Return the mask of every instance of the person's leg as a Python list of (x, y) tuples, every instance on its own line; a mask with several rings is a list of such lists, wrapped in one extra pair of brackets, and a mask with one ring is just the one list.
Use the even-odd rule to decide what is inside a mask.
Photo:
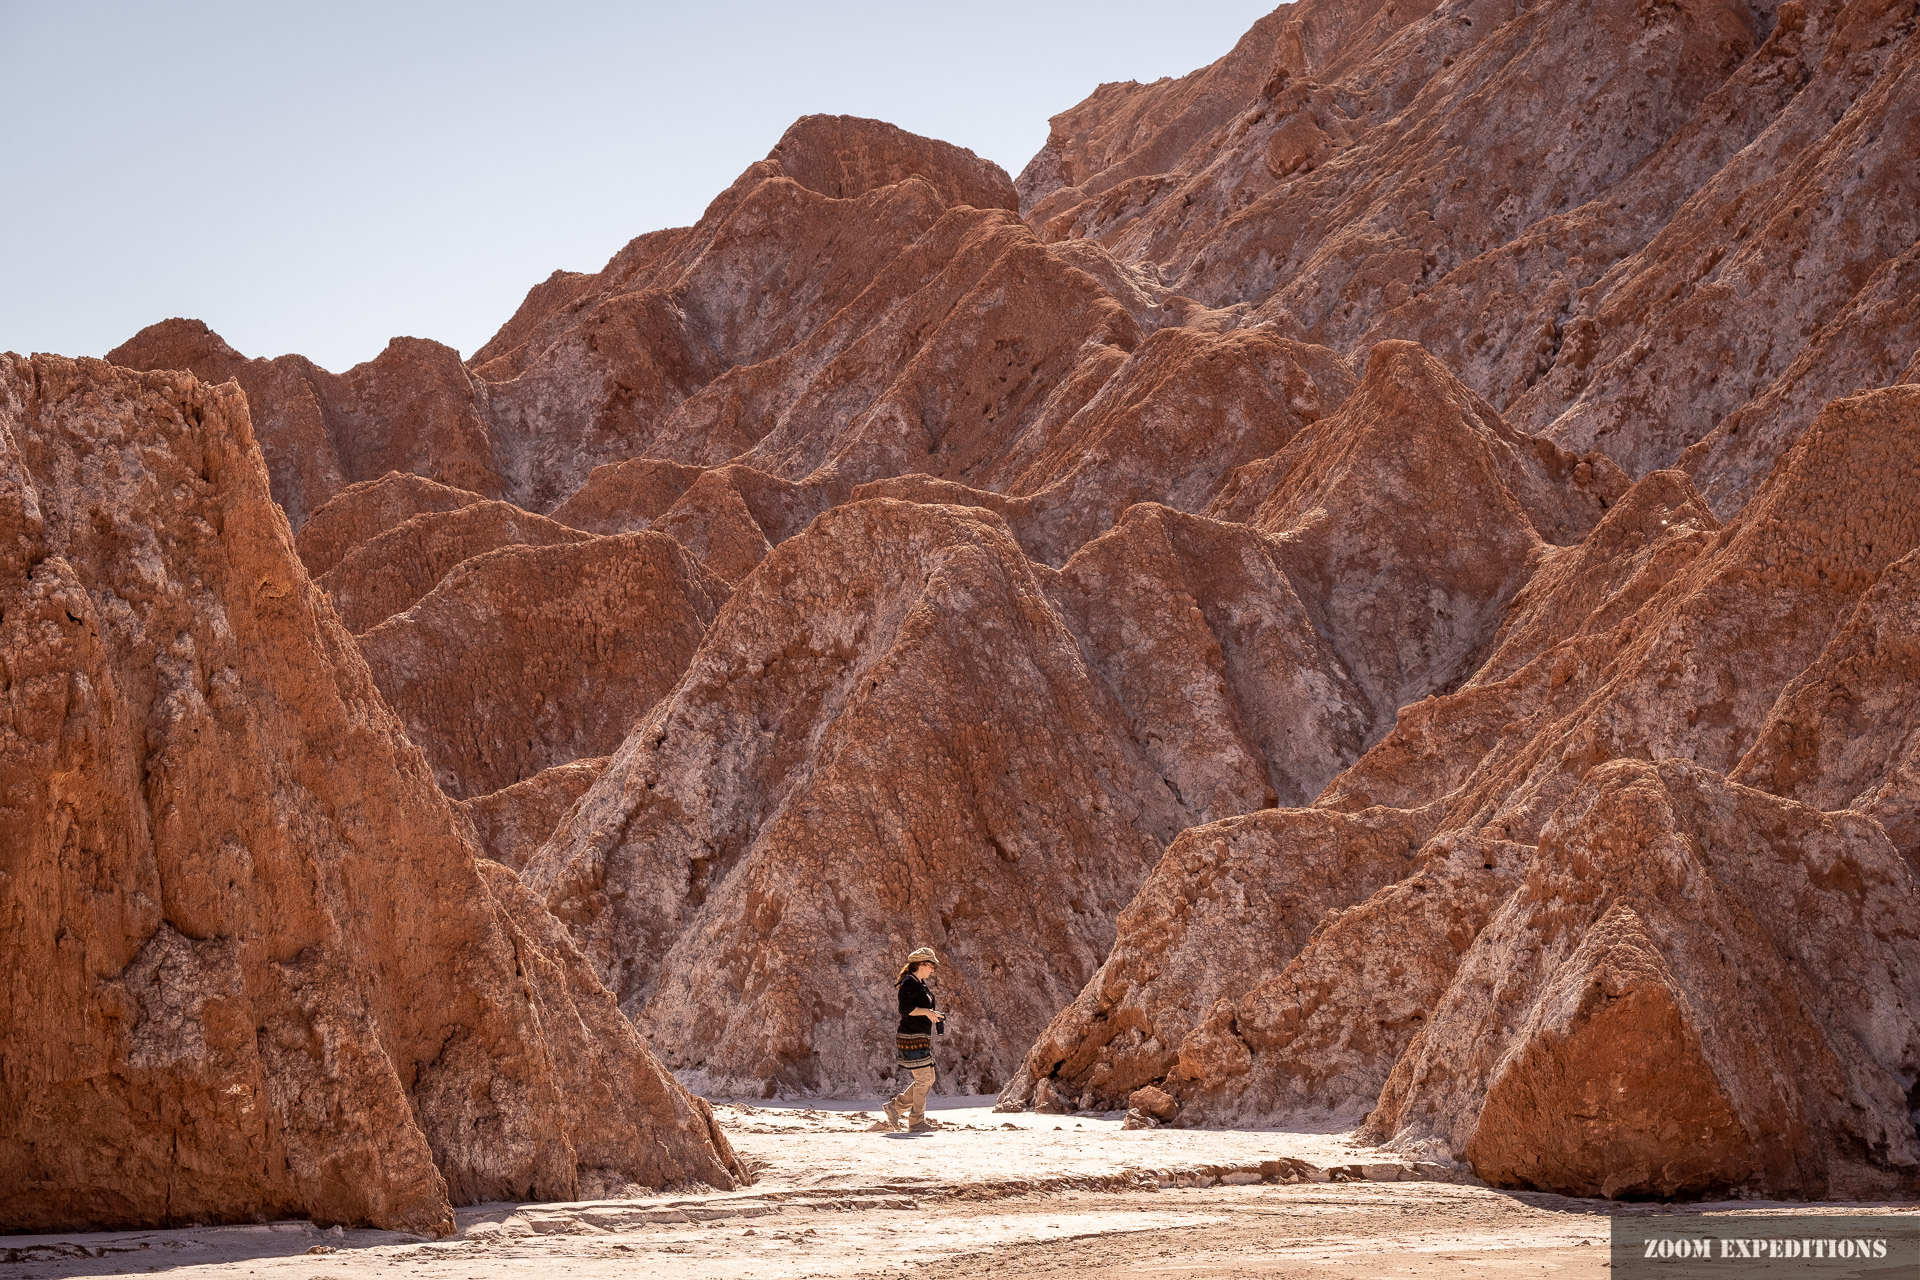
[(909, 1070), (910, 1082), (908, 1086), (885, 1103), (884, 1110), (887, 1119), (897, 1127), (905, 1119), (912, 1107), (915, 1090), (919, 1088), (919, 1070)]
[(925, 1122), (925, 1101), (935, 1080), (936, 1071), (933, 1065), (915, 1069), (911, 1073), (913, 1082), (901, 1099), (907, 1106), (910, 1124), (919, 1124)]

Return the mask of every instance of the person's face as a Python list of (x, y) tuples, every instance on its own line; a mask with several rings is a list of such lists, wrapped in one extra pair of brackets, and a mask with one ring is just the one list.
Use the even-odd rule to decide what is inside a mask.
[(920, 962), (914, 966), (914, 976), (923, 981), (932, 975), (936, 966), (928, 962)]

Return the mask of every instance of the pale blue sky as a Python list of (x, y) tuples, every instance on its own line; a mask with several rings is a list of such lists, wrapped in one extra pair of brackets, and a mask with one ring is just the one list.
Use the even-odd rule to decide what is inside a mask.
[(688, 222), (799, 115), (817, 111), (873, 116), (969, 147), (1017, 173), (1046, 137), (1046, 120), (1104, 82), (1182, 74), (1217, 58), (1272, 4), (1266, 0), (1209, 0), (1180, 4), (977, 0), (960, 6), (857, 3), (630, 4), (212, 3), (0, 0), (0, 122), (5, 122), (0, 203), (0, 349), (99, 356), (149, 322), (179, 314), (203, 319), (249, 356), (298, 351), (335, 370), (372, 357), (396, 333), (436, 338), (470, 353), (507, 319), (528, 288), (556, 268), (594, 270), (634, 234)]

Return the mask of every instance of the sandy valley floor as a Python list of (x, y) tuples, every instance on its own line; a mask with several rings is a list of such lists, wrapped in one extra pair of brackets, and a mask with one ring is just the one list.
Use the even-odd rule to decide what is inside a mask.
[(1118, 1119), (994, 1114), (983, 1099), (949, 1099), (935, 1111), (946, 1131), (913, 1136), (868, 1132), (874, 1114), (851, 1104), (725, 1106), (719, 1112), (737, 1147), (758, 1169), (758, 1182), (744, 1191), (461, 1210), (458, 1236), (439, 1242), (374, 1231), (322, 1230), (301, 1222), (143, 1232), (0, 1237), (0, 1277), (43, 1278), (157, 1272), (238, 1280), (360, 1280), (365, 1277), (679, 1277), (724, 1280), (857, 1276), (992, 1277), (1096, 1276), (1209, 1280), (1231, 1277), (1587, 1277), (1606, 1273), (1609, 1212), (1764, 1213), (1786, 1207), (1748, 1202), (1669, 1209), (1490, 1191), (1439, 1165), (1415, 1165), (1356, 1145), (1340, 1134), (1175, 1130), (1122, 1131)]

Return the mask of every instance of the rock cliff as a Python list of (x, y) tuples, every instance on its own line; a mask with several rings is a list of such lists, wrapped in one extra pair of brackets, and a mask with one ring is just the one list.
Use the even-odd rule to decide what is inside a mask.
[(1, 794), (0, 955), (0, 1226), (24, 1230), (306, 1216), (439, 1234), (452, 1229), (451, 1204), (526, 1196), (569, 1198), (692, 1179), (729, 1186), (743, 1175), (703, 1105), (662, 1070), (561, 930), (511, 876), (479, 862), (420, 754), (383, 703), (351, 640), (301, 565), (252, 436), (244, 393), (179, 372), (139, 373), (91, 361), (0, 356), (0, 553), (9, 569), (0, 603)]

